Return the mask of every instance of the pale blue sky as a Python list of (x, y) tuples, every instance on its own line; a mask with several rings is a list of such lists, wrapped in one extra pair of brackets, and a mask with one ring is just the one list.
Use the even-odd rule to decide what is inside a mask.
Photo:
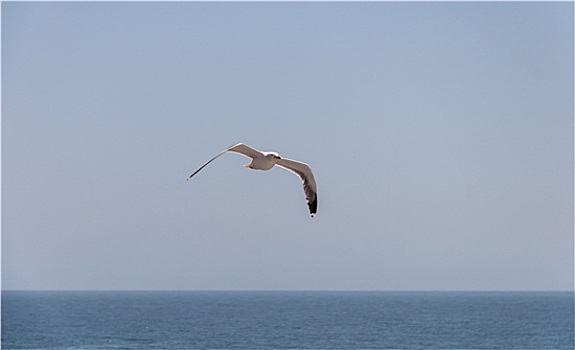
[[(573, 3), (3, 3), (2, 14), (2, 288), (12, 289), (428, 290), (573, 290)], [(318, 216), (310, 219), (299, 180), (286, 171), (253, 172), (241, 167), (247, 159), (233, 154), (224, 155), (187, 183), (185, 177), (222, 149), (238, 141), (309, 163), (315, 172), (319, 193)]]

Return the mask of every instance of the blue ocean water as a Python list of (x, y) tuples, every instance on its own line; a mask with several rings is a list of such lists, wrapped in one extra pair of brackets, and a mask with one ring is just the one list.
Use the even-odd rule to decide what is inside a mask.
[(439, 292), (23, 292), (3, 291), (2, 296), (2, 349), (284, 349), (574, 349), (574, 295), (570, 292), (513, 293)]

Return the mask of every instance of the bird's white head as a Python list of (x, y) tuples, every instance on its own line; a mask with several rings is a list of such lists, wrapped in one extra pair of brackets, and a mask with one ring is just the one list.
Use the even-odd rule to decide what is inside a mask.
[(265, 155), (266, 158), (271, 159), (281, 159), (281, 157), (278, 153), (274, 152), (266, 152)]

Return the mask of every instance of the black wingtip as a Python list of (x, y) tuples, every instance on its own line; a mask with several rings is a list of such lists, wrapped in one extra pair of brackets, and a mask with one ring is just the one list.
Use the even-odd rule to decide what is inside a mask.
[(316, 214), (317, 212), (317, 196), (316, 196), (313, 201), (308, 202), (308, 205), (312, 219)]

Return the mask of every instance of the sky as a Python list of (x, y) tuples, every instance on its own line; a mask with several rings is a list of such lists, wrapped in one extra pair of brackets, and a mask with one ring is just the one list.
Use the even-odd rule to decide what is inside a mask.
[[(75, 3), (2, 2), (2, 289), (126, 290), (573, 290), (574, 280), (574, 136), (573, 2), (526, 2), (425, 2), (309, 3), (111, 2)], [(186, 177), (218, 152), (238, 142), (310, 164), (318, 184), (318, 214), (311, 219), (299, 179), (285, 170), (253, 171), (241, 167), (249, 160), (236, 154), (224, 154), (187, 183)]]

